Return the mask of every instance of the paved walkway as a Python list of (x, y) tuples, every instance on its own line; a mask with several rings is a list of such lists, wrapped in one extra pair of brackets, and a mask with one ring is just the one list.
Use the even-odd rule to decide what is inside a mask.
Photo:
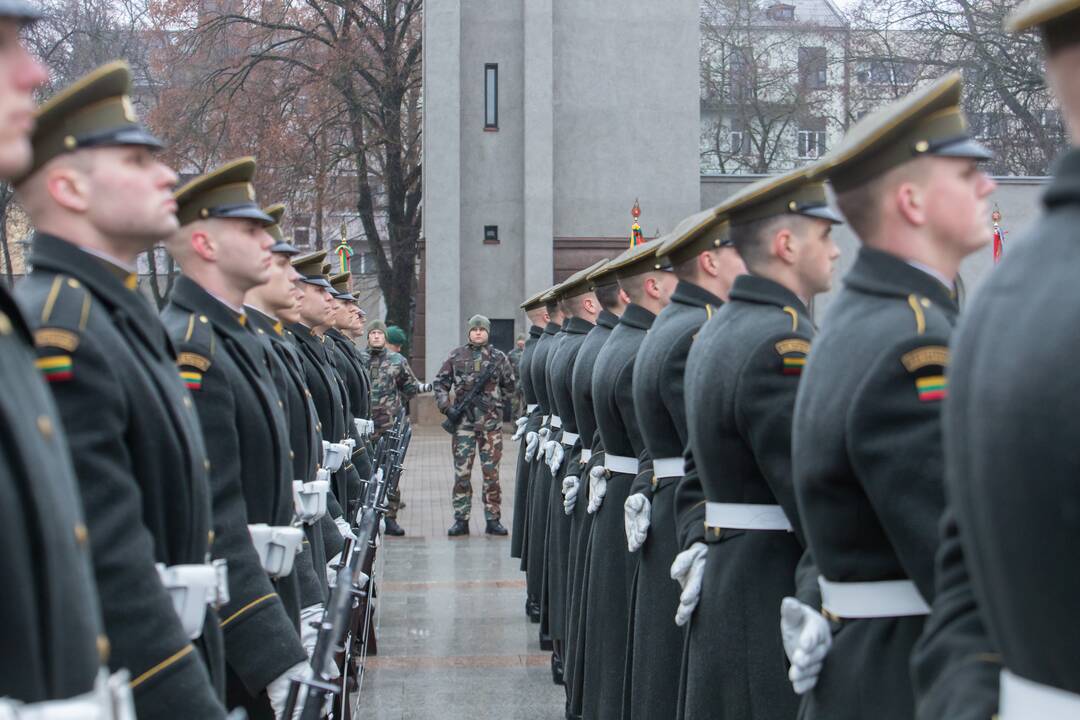
[[(516, 560), (509, 557), (509, 539), (485, 536), (478, 462), (473, 468), (474, 506), (470, 537), (449, 539), (445, 533), (452, 521), (450, 495), (452, 480), (449, 436), (438, 427), (418, 428), (409, 452), (402, 488), (407, 505), (398, 517), (408, 536), (388, 539), (381, 552), (385, 562), (380, 602), (379, 656), (370, 658), (361, 698), (361, 718), (431, 720), (522, 720), (563, 718), (564, 691), (550, 681), (550, 655), (538, 649), (537, 626), (529, 623), (524, 612), (525, 582)], [(511, 526), (516, 448), (506, 433), (501, 474), (505, 525)]]

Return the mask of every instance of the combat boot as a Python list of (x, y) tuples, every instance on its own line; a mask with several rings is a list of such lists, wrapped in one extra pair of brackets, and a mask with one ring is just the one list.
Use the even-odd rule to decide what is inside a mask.
[(487, 520), (485, 532), (490, 535), (505, 536), (509, 533), (507, 530), (498, 519)]
[(385, 518), (385, 534), (392, 536), (401, 536), (405, 535), (405, 531), (397, 522), (395, 518)]
[(463, 519), (456, 519), (453, 525), (448, 529), (447, 534), (448, 536), (453, 537), (467, 535), (470, 533), (468, 521)]

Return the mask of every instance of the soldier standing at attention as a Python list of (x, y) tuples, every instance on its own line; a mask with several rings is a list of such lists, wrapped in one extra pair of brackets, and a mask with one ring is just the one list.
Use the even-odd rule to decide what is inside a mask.
[(251, 718), (281, 718), (292, 675), (311, 673), (298, 631), (300, 603), (297, 573), (277, 573), (264, 546), (257, 549), (249, 525), (268, 544), (270, 531), (281, 542), (293, 537), (292, 468), (288, 427), (283, 400), (277, 394), (266, 350), (248, 325), (243, 306), (244, 293), (270, 279), (273, 240), (265, 229), (275, 222), (257, 206), (252, 183), (256, 162), (244, 157), (186, 183), (175, 195), (180, 228), (166, 246), (182, 270), (162, 317), (179, 353), (178, 364), (192, 391), (203, 429), (213, 474), (215, 549), (228, 559), (230, 600), (222, 610), (227, 667), (227, 703), (243, 705)]
[(448, 531), (449, 536), (468, 535), (472, 496), (471, 476), (474, 455), (479, 454), (483, 479), (483, 499), (487, 534), (506, 536), (508, 532), (501, 522), (501, 490), (499, 482), (499, 464), (502, 453), (502, 431), (501, 400), (513, 392), (513, 373), (505, 354), (489, 345), (490, 321), (484, 316), (474, 315), (468, 323), (468, 344), (453, 349), (433, 382), (438, 409), (445, 414), (451, 409), (450, 392), (454, 391), (456, 399), (461, 399), (486, 375), (484, 385), (464, 415), (452, 438), (452, 451), (455, 479), (452, 495), (452, 503), (455, 521)]
[[(750, 273), (736, 277), (727, 303), (701, 328), (686, 361), (685, 381), (688, 447), (706, 502), (704, 527), (684, 528), (683, 535), (697, 538), (681, 556), (683, 588), (701, 588), (684, 594), (676, 618), (689, 624), (684, 670), (683, 718), (748, 717), (764, 720), (791, 720), (799, 708), (782, 659), (784, 647), (775, 614), (784, 597), (795, 594), (796, 569), (805, 551), (792, 483), (791, 456), (791, 422), (800, 375), (815, 331), (806, 304), (830, 287), (833, 265), (839, 254), (830, 232), (839, 217), (828, 208), (824, 182), (813, 177), (813, 167), (758, 181), (732, 197), (718, 209), (730, 217), (731, 236)], [(817, 599), (816, 579), (812, 577), (805, 601)]]
[[(368, 367), (371, 383), (370, 401), (371, 419), (374, 424), (373, 441), (377, 441), (385, 431), (389, 430), (401, 409), (415, 396), (431, 389), (430, 385), (420, 384), (403, 356), (387, 348), (386, 336), (387, 328), (382, 320), (374, 320), (368, 326)], [(386, 534), (400, 536), (406, 533), (397, 522), (400, 497), (399, 492), (391, 492), (388, 498), (389, 510), (385, 519)]]
[[(0, 659), (0, 713), (47, 713), (57, 700), (67, 709), (77, 701), (85, 717), (113, 718), (101, 711), (111, 702), (108, 691), (101, 695), (100, 668), (109, 658), (109, 643), (101, 631), (101, 617), (77, 479), (59, 414), (34, 359), (32, 334), (6, 287), (0, 283), (0, 368), (5, 386), (0, 396), (0, 420), (6, 428), (0, 441), (0, 544), (4, 548), (0, 568), (6, 587), (0, 605), (4, 638)], [(31, 3), (9, 0), (0, 4), (0, 178), (10, 180), (27, 172), (32, 162), (33, 91), (47, 78), (46, 70), (32, 58), (19, 38), (19, 29), (39, 16)], [(125, 689), (128, 678), (120, 675), (119, 686)]]
[(653, 463), (653, 473), (640, 475), (624, 505), (624, 520), (629, 552), (641, 552), (632, 592), (631, 651), (627, 661), (625, 714), (629, 720), (676, 716), (684, 631), (669, 620), (671, 611), (678, 604), (679, 588), (670, 575), (670, 568), (680, 548), (677, 543), (674, 499), (677, 485), (684, 473), (683, 453), (687, 442), (686, 398), (684, 377), (688, 356), (702, 326), (723, 304), (737, 275), (745, 272), (745, 265), (735, 249), (724, 217), (709, 209), (682, 221), (658, 254), (669, 258), (678, 281), (669, 304), (659, 315), (638, 350), (633, 379), (634, 407), (648, 454)]
[(954, 283), (961, 260), (992, 241), (987, 198), (996, 185), (977, 167), (990, 153), (971, 138), (960, 105), (961, 79), (951, 74), (858, 121), (824, 163), (841, 211), (863, 245), (816, 338), (800, 382), (793, 423), (792, 460), (800, 520), (820, 576), (822, 614), (842, 626), (823, 665), (811, 648), (808, 660), (793, 657), (792, 677), (817, 666), (821, 672), (801, 708), (805, 718), (901, 720), (915, 715), (909, 660), (934, 596), (934, 562), (944, 501), (941, 407), (946, 391), (949, 340), (957, 315)]
[[(34, 164), (16, 183), (20, 200), (36, 228), (31, 259), (34, 271), (17, 292), (35, 330), (38, 362), (55, 396), (76, 467), (107, 634), (112, 646), (110, 665), (131, 671), (136, 710), (141, 718), (223, 717), (225, 664), (218, 612), (207, 608), (207, 598), (218, 595), (217, 570), (207, 563), (214, 546), (208, 454), (191, 397), (181, 380), (165, 328), (148, 301), (137, 291), (136, 256), (171, 236), (178, 228), (172, 191), (177, 175), (153, 156), (163, 146), (134, 118), (128, 96), (132, 74), (124, 62), (102, 66), (55, 95), (41, 107), (33, 136)], [(200, 599), (188, 608), (174, 605), (169, 593)], [(196, 582), (180, 579), (197, 573)]]
[(1080, 636), (1073, 618), (1080, 581), (1073, 569), (1077, 536), (1080, 465), (1076, 451), (1076, 403), (1075, 330), (1080, 322), (1080, 300), (1075, 281), (1080, 262), (1077, 228), (1080, 216), (1080, 4), (1074, 0), (1040, 0), (1019, 5), (1005, 24), (1012, 33), (1038, 29), (1045, 49), (1046, 78), (1060, 106), (1071, 147), (1060, 159), (1043, 197), (1043, 215), (1029, 231), (1030, 238), (994, 269), (972, 310), (960, 321), (953, 345), (944, 415), (946, 489), (954, 522), (946, 526), (938, 567), (938, 593), (915, 665), (916, 684), (929, 686), (919, 705), (919, 719), (987, 718), (996, 710), (1002, 720), (1080, 717)]
[(586, 563), (585, 637), (582, 717), (591, 719), (622, 718), (624, 667), (628, 645), (630, 590), (637, 557), (627, 551), (623, 508), (632, 483), (640, 472), (651, 472), (651, 467), (639, 468), (639, 458), (645, 456), (645, 446), (635, 411), (632, 389), (637, 351), (658, 314), (669, 303), (677, 281), (669, 265), (654, 255), (666, 238), (634, 246), (605, 267), (617, 276), (619, 284), (631, 301), (598, 355), (593, 369), (592, 390), (597, 426), (605, 454), (603, 466), (589, 471), (588, 509), (594, 514)]

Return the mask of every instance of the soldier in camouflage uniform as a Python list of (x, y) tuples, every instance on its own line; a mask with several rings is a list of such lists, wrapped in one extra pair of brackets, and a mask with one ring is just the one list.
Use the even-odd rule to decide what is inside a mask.
[(523, 388), (521, 374), (521, 359), (524, 351), (525, 339), (525, 335), (520, 335), (516, 337), (515, 347), (507, 355), (514, 372), (515, 383), (515, 387), (513, 395), (511, 399), (511, 418), (516, 419), (524, 415), (525, 405)]
[[(431, 385), (421, 384), (414, 375), (407, 360), (400, 354), (386, 348), (386, 324), (378, 319), (368, 325), (368, 368), (371, 382), (370, 397), (371, 419), (374, 423), (373, 442), (377, 442), (380, 436), (391, 427), (400, 409), (419, 393), (430, 391)], [(400, 504), (400, 495), (396, 489), (389, 494), (389, 510), (386, 517), (387, 531), (398, 536), (404, 534), (396, 520)]]
[(489, 345), (490, 322), (485, 316), (475, 315), (470, 319), (468, 327), (469, 343), (453, 350), (434, 380), (435, 399), (439, 410), (445, 414), (451, 409), (450, 391), (454, 390), (457, 398), (466, 395), (493, 363), (495, 367), (477, 399), (454, 434), (452, 444), (455, 478), (452, 499), (455, 522), (448, 531), (448, 536), (468, 535), (472, 496), (471, 475), (474, 451), (480, 455), (487, 534), (506, 536), (507, 531), (500, 521), (501, 488), (499, 483), (498, 468), (502, 452), (502, 404), (514, 391), (514, 372), (505, 354)]

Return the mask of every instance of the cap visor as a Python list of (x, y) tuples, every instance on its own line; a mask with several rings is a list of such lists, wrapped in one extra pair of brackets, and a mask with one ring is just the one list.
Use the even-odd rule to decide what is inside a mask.
[(944, 145), (933, 150), (932, 155), (942, 157), (967, 158), (984, 161), (993, 159), (994, 155), (988, 148), (975, 140), (970, 138), (965, 138)]
[(226, 219), (246, 219), (258, 221), (262, 223), (266, 226), (276, 224), (272, 217), (263, 212), (257, 205), (239, 205), (238, 206), (214, 208), (211, 212), (211, 217)]
[(835, 212), (828, 206), (815, 206), (798, 210), (798, 214), (813, 218), (820, 219), (835, 224), (842, 224), (845, 220)]
[(300, 281), (308, 284), (326, 288), (328, 289), (332, 289), (332, 287), (328, 280), (320, 276), (301, 276)]
[(290, 256), (294, 256), (300, 254), (300, 250), (288, 242), (280, 242), (275, 244), (270, 248), (270, 252), (274, 254), (281, 254)]

